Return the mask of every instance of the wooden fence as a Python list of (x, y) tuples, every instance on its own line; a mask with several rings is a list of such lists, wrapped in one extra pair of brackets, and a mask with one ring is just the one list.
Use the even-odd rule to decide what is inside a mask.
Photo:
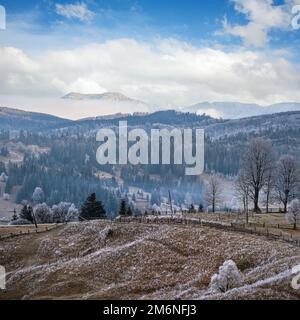
[(121, 217), (116, 220), (117, 223), (125, 223), (136, 222), (146, 224), (154, 223), (155, 224), (163, 224), (176, 225), (198, 227), (205, 226), (223, 230), (228, 231), (232, 231), (239, 232), (261, 236), (267, 237), (269, 239), (274, 240), (278, 240), (286, 242), (300, 247), (300, 239), (295, 238), (292, 234), (284, 234), (282, 231), (278, 234), (273, 233), (270, 227), (262, 227), (263, 224), (257, 224), (256, 228), (253, 223), (252, 226), (238, 223), (223, 223), (215, 221), (209, 221), (201, 219), (194, 218), (172, 217), (163, 217)]
[[(17, 232), (13, 232), (0, 235), (0, 240), (6, 239), (19, 236), (26, 235), (41, 233), (47, 232), (54, 229), (55, 229), (62, 225), (60, 224), (53, 224), (55, 225), (48, 226), (42, 229), (30, 228), (30, 229), (23, 226), (13, 226), (10, 228), (19, 228), (21, 229)], [(6, 228), (8, 227), (4, 227), (2, 228)]]

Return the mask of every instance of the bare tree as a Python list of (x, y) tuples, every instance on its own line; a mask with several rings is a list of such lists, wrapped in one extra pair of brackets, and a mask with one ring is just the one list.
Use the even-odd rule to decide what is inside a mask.
[(278, 200), (283, 204), (284, 210), (283, 208), (285, 214), (287, 212), (287, 208), (288, 202), (296, 197), (297, 189), (299, 186), (300, 179), (299, 164), (295, 157), (288, 155), (283, 155), (279, 160), (277, 165), (277, 169), (276, 188)]
[(243, 202), (244, 212), (246, 215), (246, 222), (248, 225), (249, 219), (249, 206), (250, 188), (250, 184), (248, 179), (247, 176), (243, 170), (241, 170), (235, 182), (235, 190), (237, 195), (239, 199)]
[(211, 176), (210, 175), (209, 181), (208, 181), (205, 193), (205, 199), (208, 205), (209, 205), (213, 208), (212, 209), (213, 214), (216, 210), (216, 207), (219, 203), (220, 205), (221, 199), (222, 187), (220, 179), (215, 174)]
[(300, 221), (300, 202), (298, 199), (294, 199), (291, 203), (288, 211), (286, 214), (286, 218), (288, 222), (293, 224), (294, 230), (298, 229), (297, 228), (297, 225)]
[(275, 178), (275, 166), (272, 165), (268, 171), (266, 175), (266, 180), (265, 184), (263, 188), (265, 193), (265, 202), (264, 202), (266, 206), (266, 213), (269, 213), (269, 206), (272, 199), (274, 199)]
[(262, 138), (258, 138), (251, 141), (244, 155), (242, 161), (242, 170), (243, 170), (247, 180), (249, 183), (249, 194), (254, 204), (254, 212), (260, 212), (259, 203), (260, 192), (265, 185), (268, 174), (274, 162), (274, 156), (271, 141)]

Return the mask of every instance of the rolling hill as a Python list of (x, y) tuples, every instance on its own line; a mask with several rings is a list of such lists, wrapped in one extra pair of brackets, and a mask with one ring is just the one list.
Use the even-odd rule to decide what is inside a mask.
[(52, 129), (61, 126), (69, 125), (73, 121), (64, 119), (50, 115), (41, 113), (29, 112), (11, 108), (4, 107), (0, 107), (0, 129), (10, 130), (15, 131), (23, 130), (36, 131), (42, 131), (46, 129)]

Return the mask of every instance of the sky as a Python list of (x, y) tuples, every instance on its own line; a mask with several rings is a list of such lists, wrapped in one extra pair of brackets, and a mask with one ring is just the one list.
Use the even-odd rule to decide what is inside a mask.
[(70, 1), (32, 0), (22, 1), (0, 0), (0, 5), (6, 10), (6, 30), (0, 30), (0, 105), (76, 118), (110, 113), (110, 108), (105, 106), (84, 106), (59, 99), (68, 92), (93, 93), (118, 92), (147, 103), (150, 110), (185, 107), (204, 101), (233, 101), (266, 105), (282, 102), (300, 102), (300, 27), (300, 20), (297, 16), (300, 0), (212, 0), (208, 1), (190, 0), (100, 0)]

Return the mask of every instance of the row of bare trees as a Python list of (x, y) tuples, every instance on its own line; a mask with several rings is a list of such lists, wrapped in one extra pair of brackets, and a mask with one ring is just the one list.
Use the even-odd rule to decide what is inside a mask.
[(275, 200), (283, 205), (283, 210), (286, 214), (288, 203), (296, 197), (299, 191), (300, 179), (300, 173), (299, 164), (296, 158), (290, 155), (282, 155), (277, 162), (273, 149), (271, 141), (262, 138), (258, 138), (251, 141), (243, 156), (241, 169), (236, 182), (236, 192), (243, 201), (244, 209), (248, 217), (249, 207), (249, 202), (253, 203), (254, 212), (262, 212), (259, 206), (262, 190), (265, 194), (265, 198), (266, 210), (268, 213), (271, 200)]

